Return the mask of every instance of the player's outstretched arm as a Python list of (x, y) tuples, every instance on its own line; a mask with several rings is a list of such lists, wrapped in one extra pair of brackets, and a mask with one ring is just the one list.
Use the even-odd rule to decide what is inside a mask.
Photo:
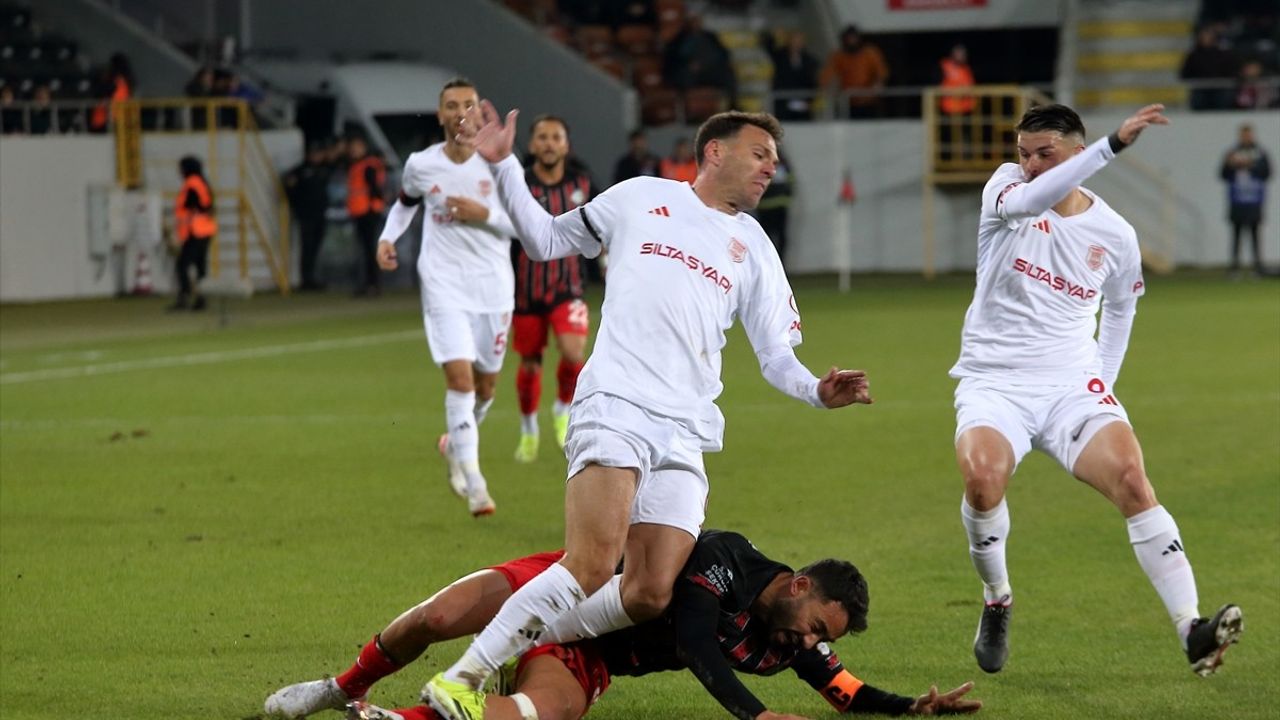
[(981, 701), (963, 698), (974, 686), (973, 682), (968, 682), (944, 694), (939, 693), (936, 685), (931, 687), (928, 693), (920, 695), (908, 710), (908, 714), (915, 715), (930, 715), (971, 714), (977, 712), (982, 706)]
[(1153, 125), (1170, 125), (1169, 119), (1163, 115), (1164, 105), (1158, 103), (1145, 106), (1125, 120), (1114, 134), (1117, 140), (1125, 146), (1133, 144), (1144, 130)]
[(818, 396), (827, 408), (836, 408), (854, 404), (870, 404), (874, 402), (869, 390), (869, 380), (863, 370), (841, 370), (833, 366), (824, 377), (818, 381)]

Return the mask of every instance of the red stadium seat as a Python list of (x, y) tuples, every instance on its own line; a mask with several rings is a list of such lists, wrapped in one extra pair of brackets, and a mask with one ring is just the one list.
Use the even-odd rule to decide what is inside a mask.
[(627, 54), (635, 56), (647, 55), (654, 52), (656, 35), (654, 28), (648, 25), (625, 25), (618, 28), (616, 36), (617, 43)]
[(643, 92), (661, 87), (664, 81), (662, 71), (662, 61), (660, 57), (655, 55), (646, 55), (632, 58), (632, 86)]
[(601, 25), (585, 25), (578, 28), (575, 34), (575, 43), (580, 51), (589, 58), (595, 58), (609, 54), (613, 48), (613, 34), (611, 28)]
[(668, 88), (658, 88), (641, 94), (641, 110), (643, 123), (647, 126), (665, 125), (675, 122), (678, 116), (677, 109), (678, 96), (674, 91)]
[(687, 90), (684, 99), (686, 122), (693, 123), (699, 123), (724, 109), (725, 101), (724, 92), (718, 88), (708, 87), (700, 87)]

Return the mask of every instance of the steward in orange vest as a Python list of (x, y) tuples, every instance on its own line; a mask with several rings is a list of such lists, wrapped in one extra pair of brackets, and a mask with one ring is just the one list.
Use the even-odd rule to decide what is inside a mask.
[[(973, 87), (975, 83), (971, 68), (967, 61), (967, 48), (960, 43), (952, 48), (951, 54), (940, 60), (941, 76), (941, 88), (964, 88)], [(967, 114), (973, 111), (975, 104), (974, 96), (944, 95), (940, 97), (940, 108), (943, 113), (950, 115)]]
[(376, 258), (377, 244), (384, 220), (383, 214), (386, 208), (385, 193), (385, 164), (379, 156), (369, 154), (366, 140), (358, 135), (348, 139), (349, 160), (347, 210), (354, 224), (362, 262), (362, 274), (355, 290), (356, 296), (371, 296), (381, 294), (381, 277)]
[(176, 267), (179, 291), (175, 302), (169, 309), (173, 311), (187, 309), (198, 311), (205, 308), (205, 299), (193, 290), (191, 271), (195, 271), (197, 283), (205, 277), (207, 272), (207, 258), (211, 242), (217, 230), (212, 193), (207, 181), (204, 177), (200, 160), (192, 156), (186, 156), (179, 161), (179, 169), (184, 181), (175, 201), (175, 232), (180, 247)]

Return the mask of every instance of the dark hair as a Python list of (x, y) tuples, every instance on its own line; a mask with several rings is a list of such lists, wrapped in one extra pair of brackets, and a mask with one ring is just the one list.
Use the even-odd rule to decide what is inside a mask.
[(538, 125), (543, 122), (554, 122), (558, 123), (564, 128), (566, 139), (570, 137), (570, 128), (567, 122), (561, 117), (551, 114), (541, 114), (534, 118), (530, 126), (530, 135), (532, 136)]
[(455, 88), (470, 88), (475, 90), (475, 85), (468, 79), (461, 76), (457, 76), (445, 83), (440, 92), (440, 97), (442, 98), (445, 91)]
[(634, 140), (638, 138), (645, 138), (645, 131), (642, 129), (635, 129), (628, 134), (628, 140)]
[(859, 633), (866, 630), (869, 599), (866, 580), (854, 565), (846, 561), (828, 558), (818, 561), (798, 570), (797, 575), (809, 577), (813, 582), (814, 589), (823, 600), (839, 602), (847, 613), (849, 618), (847, 633)]
[(704, 122), (697, 132), (695, 140), (695, 159), (698, 166), (702, 166), (706, 144), (713, 140), (721, 140), (735, 137), (744, 125), (752, 125), (769, 133), (779, 143), (783, 135), (783, 130), (779, 122), (773, 115), (766, 113), (751, 113), (739, 111), (728, 111), (714, 115)]
[(1068, 106), (1060, 104), (1051, 104), (1032, 107), (1025, 112), (1015, 129), (1019, 132), (1040, 132), (1055, 131), (1065, 135), (1075, 133), (1085, 138), (1085, 128), (1082, 121), (1077, 113)]
[(188, 155), (181, 158), (179, 162), (179, 167), (181, 175), (185, 178), (191, 175), (202, 175), (202, 163), (196, 156)]

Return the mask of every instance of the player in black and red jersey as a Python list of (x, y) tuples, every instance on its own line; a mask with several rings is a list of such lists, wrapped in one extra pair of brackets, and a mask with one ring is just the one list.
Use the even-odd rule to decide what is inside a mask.
[[(542, 359), (549, 329), (555, 336), (560, 356), (557, 372), (557, 398), (552, 410), (557, 443), (563, 448), (568, 424), (568, 410), (584, 360), (589, 326), (589, 310), (582, 298), (584, 284), (583, 259), (577, 255), (545, 262), (532, 261), (518, 242), (512, 245), (516, 281), (513, 326), (513, 348), (522, 356), (516, 380), (521, 413), (521, 437), (516, 452), (517, 461), (528, 463), (536, 460), (539, 444), (538, 412), (541, 392)], [(569, 161), (569, 130), (566, 122), (559, 117), (544, 115), (536, 119), (531, 127), (529, 149), (533, 161), (526, 172), (526, 181), (534, 198), (553, 216), (565, 213), (587, 202), (594, 194), (590, 174)]]
[[(672, 602), (661, 618), (599, 637), (563, 645), (543, 644), (523, 656), (516, 668), (512, 695), (488, 694), (485, 699), (484, 720), (578, 720), (608, 687), (612, 676), (638, 676), (655, 672), (688, 668), (733, 716), (747, 720), (778, 720), (797, 717), (771, 712), (741, 683), (734, 671), (769, 676), (790, 668), (841, 712), (928, 715), (976, 712), (982, 703), (962, 698), (973, 687), (969, 682), (943, 695), (934, 688), (917, 698), (901, 696), (869, 686), (847, 671), (827, 643), (843, 635), (865, 631), (868, 600), (866, 581), (852, 563), (828, 558), (796, 571), (763, 555), (745, 538), (733, 532), (707, 531), (701, 534), (675, 588)], [(359, 700), (350, 706), (348, 718), (374, 720), (436, 720), (439, 716), (427, 706), (386, 711)], [(553, 625), (548, 632), (554, 638), (574, 634), (574, 628)]]

